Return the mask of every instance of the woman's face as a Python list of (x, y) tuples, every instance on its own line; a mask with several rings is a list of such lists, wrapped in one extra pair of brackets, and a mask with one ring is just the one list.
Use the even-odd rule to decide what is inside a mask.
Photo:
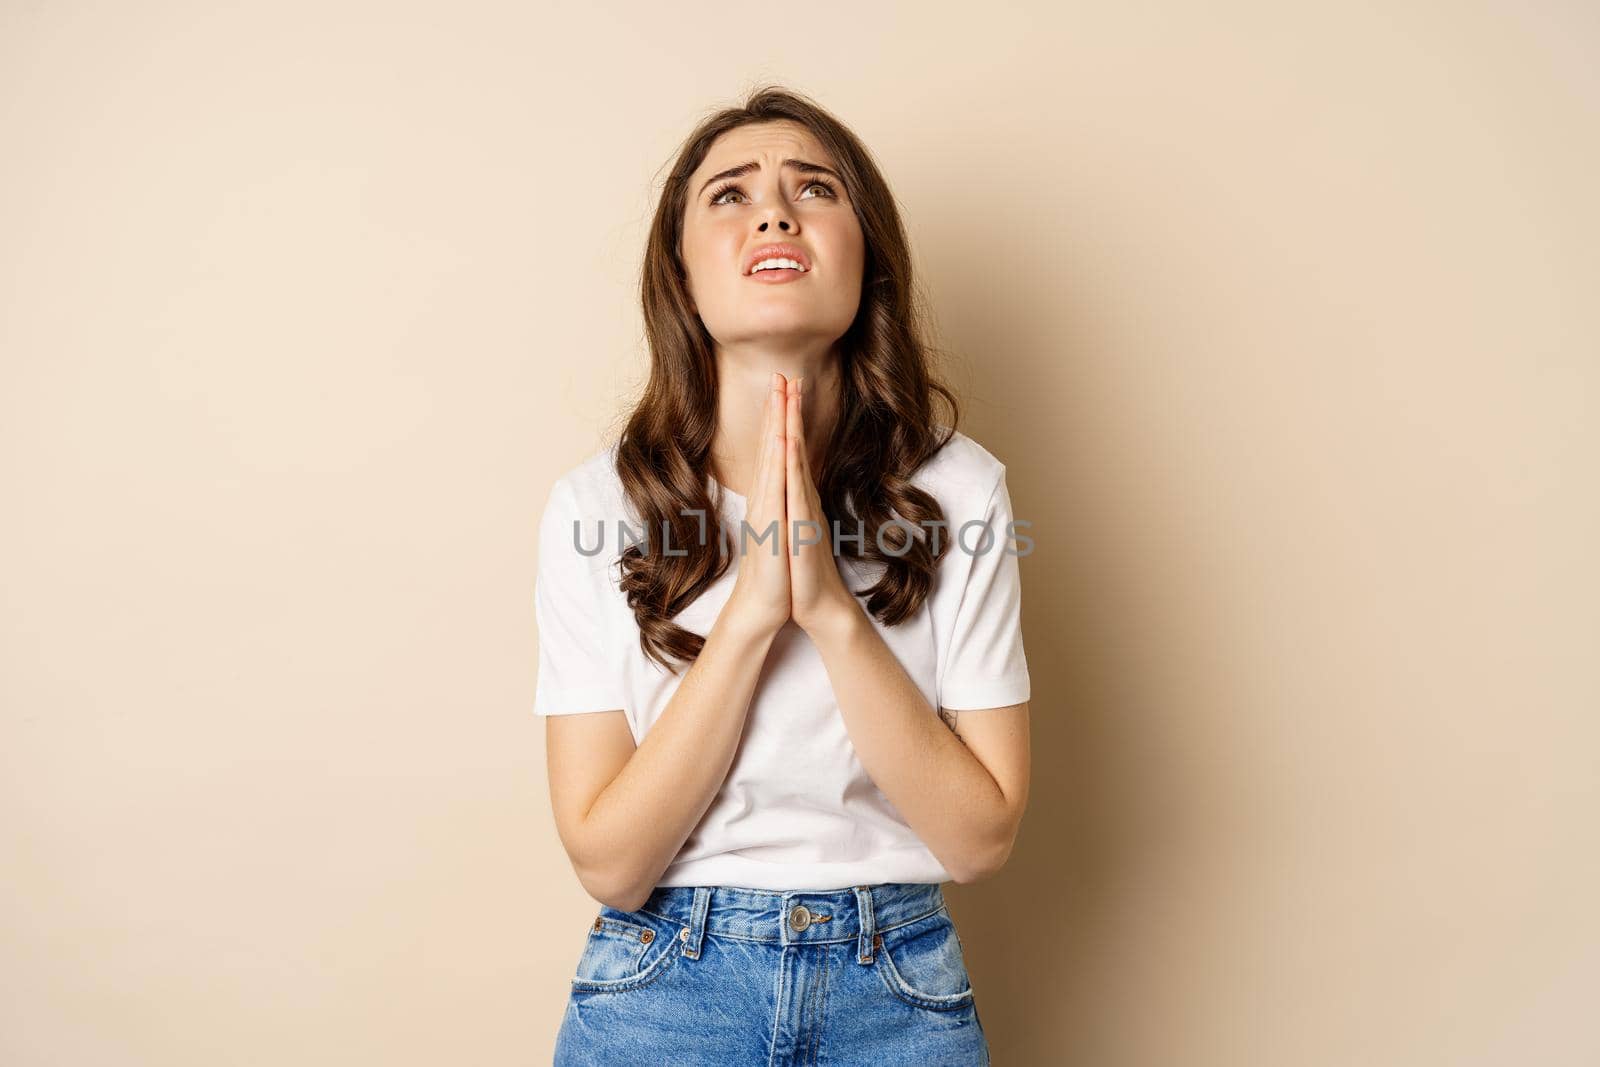
[[(810, 344), (830, 345), (848, 329), (859, 307), (864, 259), (863, 233), (834, 162), (805, 127), (786, 121), (744, 125), (720, 136), (690, 179), (681, 246), (691, 298), (709, 333), (723, 346), (780, 342), (786, 347)], [(749, 270), (758, 261), (769, 257), (760, 251), (773, 243), (794, 246), (778, 257), (796, 259), (809, 269)], [(752, 163), (746, 173), (714, 180), (717, 174)], [(827, 172), (803, 171), (789, 161), (819, 165)]]

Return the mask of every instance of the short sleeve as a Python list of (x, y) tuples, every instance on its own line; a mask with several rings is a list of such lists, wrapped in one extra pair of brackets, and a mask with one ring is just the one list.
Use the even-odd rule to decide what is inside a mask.
[[(596, 528), (599, 517), (582, 515), (572, 487), (564, 477), (553, 486), (540, 521), (538, 562), (535, 583), (535, 611), (538, 634), (538, 670), (533, 713), (542, 716), (624, 709), (622, 668), (610, 651), (605, 618), (608, 554), (603, 551), (584, 556), (578, 545), (591, 548), (598, 542), (605, 544)], [(574, 522), (582, 531), (575, 535)]]
[(952, 524), (948, 552), (960, 554), (960, 562), (969, 565), (940, 679), (940, 707), (951, 710), (975, 710), (1023, 703), (1030, 698), (1031, 688), (1021, 629), (1021, 588), (1017, 541), (1013, 538), (1012, 509), (1004, 468), (985, 506), (983, 521), (989, 533), (974, 523), (965, 529)]

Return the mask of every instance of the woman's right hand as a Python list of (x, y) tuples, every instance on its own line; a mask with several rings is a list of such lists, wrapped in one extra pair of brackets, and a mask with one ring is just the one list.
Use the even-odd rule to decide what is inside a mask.
[[(789, 543), (787, 537), (786, 444), (784, 437), (788, 385), (783, 375), (774, 371), (767, 396), (754, 482), (746, 495), (746, 521), (753, 533), (740, 528), (734, 540), (739, 554), (736, 581), (725, 610), (734, 612), (764, 633), (776, 633), (791, 616)], [(775, 529), (762, 543), (755, 540), (771, 526)]]

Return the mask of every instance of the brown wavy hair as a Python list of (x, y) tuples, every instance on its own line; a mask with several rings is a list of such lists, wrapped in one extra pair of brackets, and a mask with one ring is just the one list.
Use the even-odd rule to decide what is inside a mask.
[[(705, 639), (670, 620), (726, 572), (734, 546), (725, 536), (704, 537), (700, 517), (719, 515), (710, 498), (709, 458), (719, 407), (714, 342), (690, 301), (680, 246), (689, 180), (719, 136), (742, 125), (785, 120), (805, 126), (833, 158), (860, 223), (865, 247), (860, 307), (840, 342), (841, 410), (826, 449), (826, 469), (816, 472), (824, 513), (845, 534), (863, 531), (862, 544), (843, 540), (839, 554), (885, 567), (873, 586), (856, 594), (884, 625), (897, 625), (917, 612), (932, 588), (935, 568), (949, 545), (945, 537), (934, 554), (920, 523), (946, 520), (939, 502), (909, 478), (953, 436), (960, 414), (955, 394), (933, 374), (921, 295), (914, 287), (908, 242), (893, 195), (867, 148), (839, 121), (802, 93), (766, 85), (749, 92), (742, 105), (710, 113), (681, 143), (662, 189), (647, 240), (641, 276), (643, 315), (650, 354), (650, 374), (642, 395), (628, 416), (616, 449), (616, 468), (624, 492), (648, 536), (647, 545), (629, 544), (617, 562), (645, 655), (675, 673), (698, 656)], [(674, 555), (654, 552), (663, 530)], [(889, 522), (895, 517), (918, 527), (915, 534)], [(879, 549), (873, 532), (881, 529), (890, 553)], [(938, 396), (950, 410), (942, 420), (934, 407)]]

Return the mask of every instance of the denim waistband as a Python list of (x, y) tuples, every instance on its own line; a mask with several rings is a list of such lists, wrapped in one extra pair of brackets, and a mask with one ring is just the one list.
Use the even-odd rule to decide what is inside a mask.
[(776, 891), (720, 886), (657, 886), (639, 910), (683, 925), (688, 956), (696, 956), (704, 933), (786, 945), (857, 940), (859, 959), (870, 962), (877, 933), (924, 917), (946, 906), (939, 883), (884, 883), (831, 891)]

